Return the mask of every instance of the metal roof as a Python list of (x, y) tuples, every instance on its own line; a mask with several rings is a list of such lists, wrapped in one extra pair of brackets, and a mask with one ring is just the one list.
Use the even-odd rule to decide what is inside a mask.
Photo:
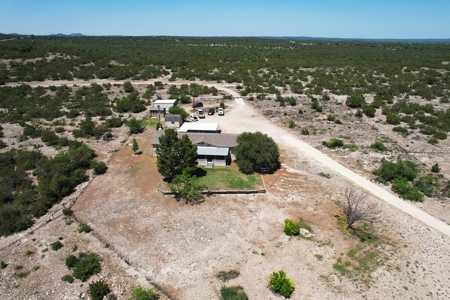
[(165, 117), (165, 122), (177, 122), (182, 123), (183, 120), (181, 115), (179, 114), (167, 114)]
[(194, 123), (193, 122), (189, 123), (184, 123), (177, 132), (187, 132), (191, 131), (196, 132), (194, 131), (203, 132), (217, 132), (219, 129), (219, 123), (202, 123), (198, 122)]
[[(207, 145), (215, 147), (221, 147), (232, 148), (238, 145), (236, 141), (238, 134), (216, 133), (182, 133), (178, 132), (178, 138), (186, 134), (194, 145), (195, 144), (199, 146), (203, 146)], [(159, 145), (159, 137), (165, 132), (157, 132), (155, 136), (152, 141), (152, 145)]]
[(229, 148), (210, 147), (203, 147), (199, 146), (197, 151), (198, 155), (203, 155), (222, 156), (227, 156), (229, 151)]
[(177, 100), (176, 99), (174, 100), (155, 100), (153, 104), (154, 107), (157, 107), (154, 105), (163, 104), (170, 104), (174, 105)]

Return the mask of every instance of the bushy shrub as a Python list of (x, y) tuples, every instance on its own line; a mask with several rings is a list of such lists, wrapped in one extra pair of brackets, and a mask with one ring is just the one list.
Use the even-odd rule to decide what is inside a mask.
[(102, 300), (107, 294), (111, 292), (108, 285), (107, 284), (103, 279), (96, 281), (89, 284), (88, 292), (92, 300)]
[(406, 179), (402, 178), (398, 178), (393, 181), (392, 186), (392, 190), (400, 195), (402, 198), (414, 201), (418, 201), (423, 202), (424, 198), (422, 194), (420, 192), (418, 188), (410, 184)]
[(364, 105), (362, 108), (364, 113), (366, 116), (371, 118), (375, 117), (376, 112), (376, 108), (371, 105)]
[(361, 94), (354, 94), (347, 98), (346, 103), (346, 105), (352, 108), (358, 108), (362, 107), (365, 103), (365, 99), (363, 95)]
[(70, 269), (72, 269), (78, 262), (78, 260), (74, 255), (70, 255), (66, 258), (65, 262), (66, 266)]
[(342, 140), (334, 138), (331, 138), (330, 141), (327, 142), (325, 141), (322, 142), (322, 145), (326, 146), (326, 147), (334, 149), (335, 148), (342, 147), (344, 146), (344, 142)]
[(52, 250), (56, 251), (63, 247), (63, 244), (59, 241), (57, 241), (51, 244), (50, 245), (52, 249)]
[(226, 286), (222, 287), (220, 291), (222, 300), (248, 300), (248, 297), (243, 290), (242, 286), (225, 287)]
[(102, 162), (93, 161), (91, 165), (91, 166), (93, 169), (95, 175), (100, 175), (106, 173), (107, 169), (108, 169), (105, 163), (101, 161)]
[(87, 281), (92, 275), (98, 274), (101, 270), (100, 262), (101, 260), (96, 253), (92, 253), (85, 255), (81, 253), (79, 255), (78, 261), (73, 268), (73, 277), (79, 279), (83, 282)]
[(401, 126), (397, 126), (392, 129), (395, 132), (401, 133), (403, 135), (407, 135), (408, 133), (408, 129), (404, 127)]
[(390, 182), (394, 180), (403, 178), (409, 181), (413, 181), (417, 176), (419, 174), (419, 170), (416, 164), (411, 161), (398, 159), (397, 163), (387, 161), (383, 159), (380, 168), (374, 171), (374, 175), (378, 175), (378, 180), (382, 182)]
[(290, 120), (289, 123), (289, 128), (294, 128), (296, 124), (295, 123), (293, 120)]
[(158, 294), (152, 289), (148, 289), (146, 290), (144, 289), (140, 286), (138, 286), (138, 287), (132, 290), (130, 296), (129, 300), (156, 300), (160, 298)]
[(302, 128), (301, 133), (303, 135), (309, 135), (310, 134), (308, 129), (306, 128)]
[(0, 269), (5, 269), (7, 266), (7, 264), (2, 261), (0, 261)]
[(387, 149), (387, 148), (382, 142), (378, 141), (377, 141), (370, 146), (370, 147), (379, 151), (386, 151)]
[(72, 284), (74, 282), (74, 278), (70, 275), (65, 275), (61, 278), (63, 282), (64, 281), (69, 283)]
[(299, 229), (300, 229), (299, 225), (293, 221), (289, 219), (286, 219), (285, 221), (284, 230), (285, 234), (286, 234), (289, 236), (294, 236), (299, 235), (300, 231)]
[(439, 173), (441, 169), (438, 163), (437, 163), (433, 165), (431, 169), (432, 172), (435, 173)]
[(77, 227), (77, 231), (80, 233), (84, 232), (87, 233), (88, 233), (92, 230), (90, 226), (86, 224), (80, 223), (79, 223)]
[(434, 176), (428, 175), (419, 178), (414, 182), (414, 186), (418, 188), (418, 190), (428, 197), (432, 197), (435, 191), (439, 186), (437, 179)]
[(286, 273), (282, 270), (277, 273), (277, 271), (270, 275), (270, 287), (274, 292), (279, 294), (287, 298), (291, 298), (290, 297), (293, 292), (295, 288), (293, 280), (286, 278)]

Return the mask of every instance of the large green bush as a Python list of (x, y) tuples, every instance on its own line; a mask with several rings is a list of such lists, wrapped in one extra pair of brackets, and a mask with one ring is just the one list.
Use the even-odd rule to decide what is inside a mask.
[(333, 148), (331, 149), (342, 147), (344, 146), (344, 144), (343, 140), (338, 139), (334, 138), (332, 138), (328, 141), (323, 141), (322, 144), (328, 148)]
[(287, 298), (291, 298), (290, 297), (293, 292), (295, 288), (293, 280), (286, 277), (286, 273), (282, 270), (277, 273), (277, 271), (270, 275), (270, 287), (274, 292), (279, 294)]
[(100, 262), (101, 260), (96, 253), (90, 253), (86, 255), (81, 252), (77, 261), (73, 268), (73, 277), (79, 279), (83, 282), (87, 281), (91, 276), (96, 274), (100, 272), (101, 270)]
[(411, 161), (398, 159), (396, 163), (388, 161), (383, 159), (380, 168), (374, 171), (374, 175), (378, 175), (378, 180), (382, 182), (390, 182), (396, 179), (400, 179), (404, 178), (408, 181), (412, 181), (416, 178), (419, 173), (419, 169), (417, 165)]

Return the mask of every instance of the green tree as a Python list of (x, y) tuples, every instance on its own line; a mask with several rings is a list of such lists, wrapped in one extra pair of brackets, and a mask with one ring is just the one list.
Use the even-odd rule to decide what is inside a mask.
[(361, 94), (354, 94), (347, 98), (346, 103), (346, 105), (352, 108), (358, 108), (362, 107), (365, 103), (365, 99), (363, 95)]
[(125, 81), (123, 85), (123, 88), (126, 93), (130, 93), (134, 91), (134, 87), (132, 86), (131, 82), (127, 81)]
[(135, 134), (143, 132), (144, 128), (142, 122), (143, 121), (138, 120), (134, 117), (132, 118), (126, 122), (126, 125), (129, 129), (129, 134)]
[(176, 131), (172, 129), (166, 129), (163, 135), (159, 139), (159, 144), (155, 151), (157, 155), (157, 166), (158, 170), (166, 179), (170, 181), (177, 175), (183, 174), (185, 172), (190, 175), (195, 171), (197, 163), (196, 161), (197, 157), (197, 146), (192, 144), (187, 135), (183, 135), (182, 138), (178, 139)]
[(191, 175), (186, 173), (184, 173), (174, 177), (172, 181), (169, 185), (170, 190), (174, 193), (177, 199), (185, 199), (186, 203), (192, 202), (193, 203), (197, 203), (201, 202), (202, 198), (203, 198), (202, 193), (204, 189), (204, 186), (200, 184), (198, 179), (195, 175)]
[(135, 155), (136, 153), (136, 152), (139, 148), (138, 144), (136, 140), (137, 139), (133, 139), (132, 144), (132, 149), (134, 153)]
[(237, 137), (237, 141), (238, 145), (232, 149), (232, 151), (236, 157), (236, 161), (241, 172), (248, 174), (255, 172), (261, 172), (261, 168), (267, 168), (271, 172), (275, 171), (280, 167), (279, 156), (279, 149), (275, 141), (266, 134), (259, 132), (254, 133), (244, 132)]
[(180, 114), (184, 120), (185, 119), (189, 116), (189, 113), (184, 109), (180, 107), (176, 106), (173, 106), (169, 108), (168, 112), (171, 114)]

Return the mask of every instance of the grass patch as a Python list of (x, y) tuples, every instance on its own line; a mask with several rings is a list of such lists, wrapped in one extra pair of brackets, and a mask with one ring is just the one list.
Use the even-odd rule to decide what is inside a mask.
[(247, 175), (242, 173), (237, 170), (237, 166), (233, 165), (225, 167), (205, 168), (199, 168), (195, 174), (199, 178), (200, 184), (206, 186), (207, 189), (212, 191), (215, 190), (247, 190), (256, 189), (260, 184), (257, 174)]

